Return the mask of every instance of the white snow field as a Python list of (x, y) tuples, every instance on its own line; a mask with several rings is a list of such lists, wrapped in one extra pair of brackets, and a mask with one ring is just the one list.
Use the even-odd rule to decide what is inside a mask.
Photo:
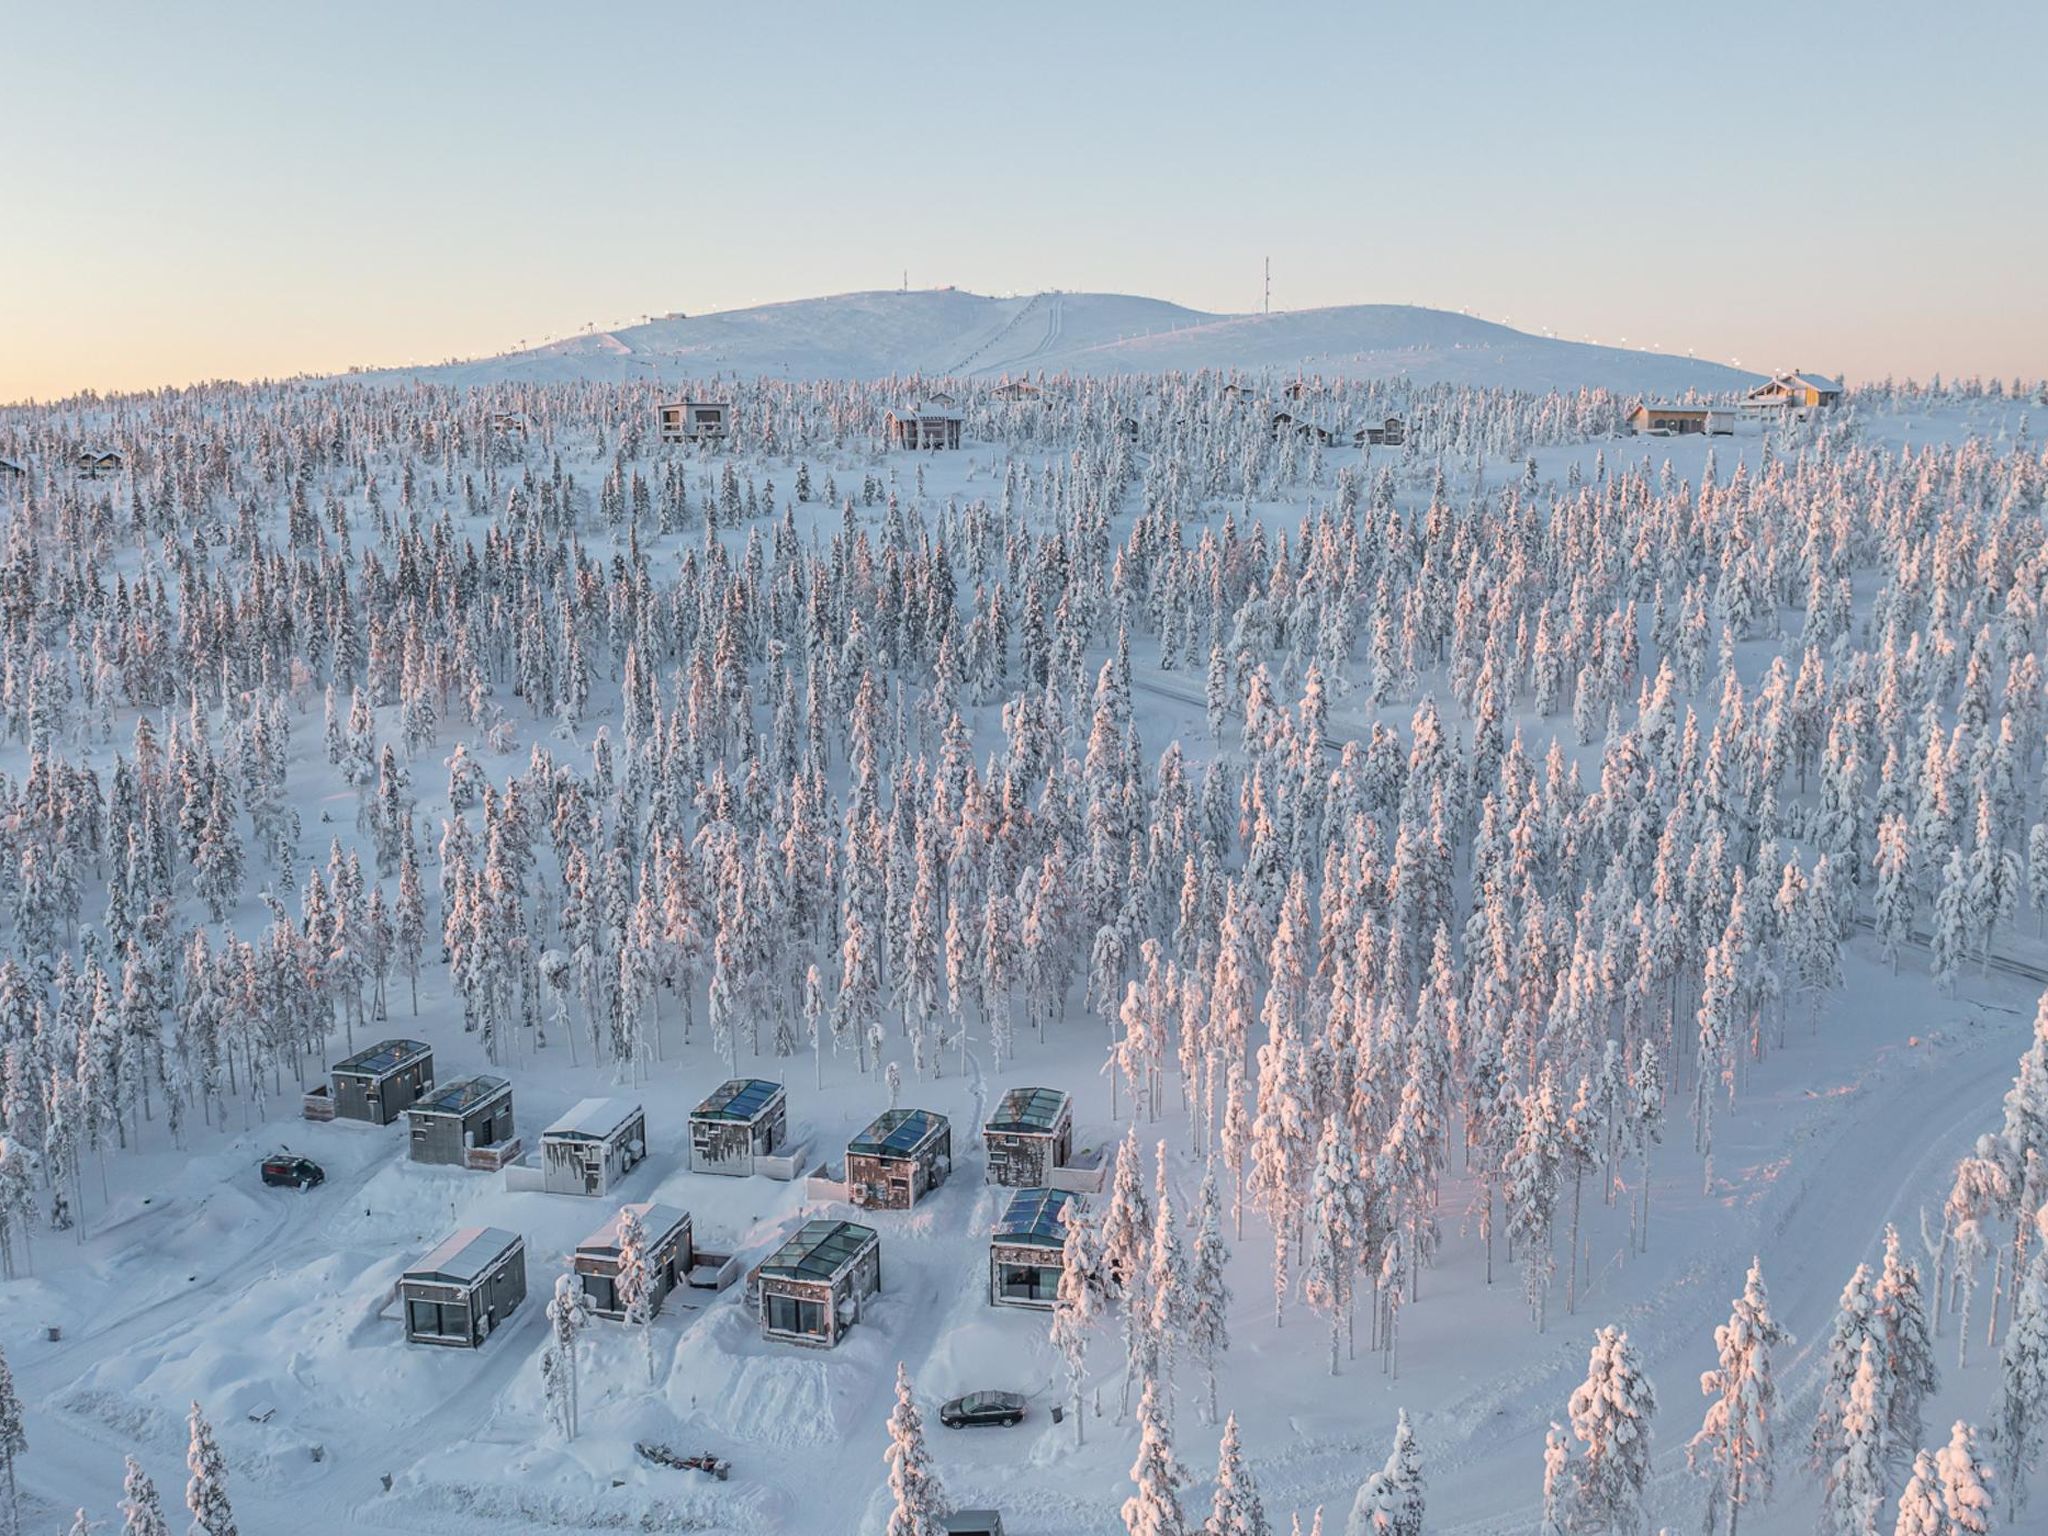
[(652, 318), (644, 323), (584, 334), (503, 356), (367, 375), (463, 382), (678, 379), (713, 376), (844, 379), (918, 375), (987, 378), (1043, 373), (1093, 375), (1213, 370), (1271, 370), (1542, 391), (1596, 388), (1655, 396), (1728, 392), (1758, 382), (1738, 369), (1707, 361), (1538, 336), (1462, 314), (1413, 306), (1365, 304), (1263, 314), (1218, 315), (1140, 296), (1052, 292), (1001, 299), (950, 288), (853, 293), (697, 315)]
[[(1961, 1251), (1973, 1310), (1938, 1309), (1940, 1370), (1917, 1444), (1995, 1421), (2015, 1262), (2034, 1264), (2025, 1126), (2002, 1109), (2048, 980), (2040, 655), (2048, 466), (2011, 388), (1864, 389), (1834, 410), (1717, 440), (1621, 436), (1629, 392), (1740, 383), (1678, 360), (1604, 361), (1455, 317), (1395, 311), (1225, 318), (1082, 294), (1014, 300), (883, 294), (646, 327), (385, 385), (357, 379), (0, 408), (0, 511), (0, 896), (0, 1196), (15, 1274), (0, 1284), (0, 1342), (23, 1406), (22, 1528), (115, 1519), (125, 1453), (140, 1460), (180, 1527), (190, 1405), (214, 1424), (241, 1532), (881, 1534), (893, 1505), (883, 1457), (899, 1362), (915, 1384), (934, 1468), (952, 1505), (1000, 1508), (1011, 1536), (1122, 1532), (1139, 1432), (1124, 1404), (1123, 1302), (1090, 1330), (1079, 1428), (1049, 1314), (988, 1304), (988, 1239), (1008, 1192), (988, 1186), (977, 1127), (1007, 1086), (1070, 1091), (1078, 1150), (1109, 1158), (1134, 1128), (1148, 1200), (1162, 1154), (1183, 1247), (1206, 1166), (1220, 1179), (1231, 1298), (1214, 1376), (1275, 1532), (1321, 1508), (1335, 1536), (1406, 1411), (1422, 1454), (1429, 1536), (1536, 1532), (1548, 1426), (1565, 1421), (1597, 1327), (1625, 1328), (1656, 1391), (1647, 1528), (1697, 1529), (1709, 1486), (1686, 1468), (1715, 1337), (1756, 1256), (1778, 1321), (1775, 1496), (1742, 1509), (1743, 1536), (1812, 1530), (1826, 1481), (1805, 1468), (1839, 1292), (1895, 1223), (1932, 1299)], [(544, 1392), (545, 1304), (575, 1245), (628, 1199), (688, 1209), (698, 1245), (756, 1263), (811, 1215), (878, 1229), (883, 1288), (833, 1351), (765, 1342), (742, 1291), (677, 1290), (655, 1322), (653, 1383), (632, 1329), (598, 1320), (581, 1336), (579, 1432), (563, 1435)], [(384, 1035), (430, 1043), (437, 1080), (505, 1075), (525, 1145), (579, 1098), (628, 1094), (646, 1105), (649, 1156), (605, 1199), (509, 1188), (501, 1174), (410, 1163), (406, 1128), (298, 1118), (327, 1064)], [(780, 1079), (806, 1165), (833, 1161), (893, 1095), (856, 1033), (866, 1019), (907, 1104), (952, 1117), (953, 1176), (913, 1210), (861, 1212), (790, 1182), (689, 1172), (686, 1114), (728, 1075)], [(525, 1238), (527, 1300), (477, 1351), (406, 1344), (392, 1287), (444, 1235), (477, 1224)], [(1661, 1103), (1661, 1143), (1589, 1141), (1572, 1251), (1573, 1178), (1530, 1196), (1496, 1137), (1552, 1084), (1565, 1110), (1610, 1047), (1629, 1103)], [(1355, 1345), (1331, 1372), (1331, 1321), (1304, 1291), (1322, 1218), (1309, 1175), (1324, 1125), (1356, 1151), (1381, 1216), (1356, 1252)], [(1162, 1378), (1190, 1532), (1208, 1515), (1218, 1438), (1191, 1310), (1165, 1318), (1137, 1364)], [(883, 447), (884, 371), (950, 373), (967, 447), (912, 455)], [(1292, 410), (1347, 435), (1320, 447), (1268, 427), (1292, 373), (1413, 347), (1406, 382), (1333, 384)], [(736, 406), (730, 443), (658, 442), (654, 377)], [(986, 1387), (1029, 1398), (1019, 1428), (943, 1430), (938, 1403)], [(416, 1012), (404, 957), (404, 825), (425, 899)], [(1970, 1155), (2017, 1169), (2005, 1194), (1943, 1210)], [(1407, 1241), (1392, 1351), (1374, 1348), (1381, 1258)], [(263, 1187), (257, 1162), (282, 1146), (324, 1165), (318, 1189)], [(729, 1459), (728, 1481), (651, 1464), (636, 1441)], [(1273, 1210), (1304, 1212), (1275, 1316)], [(1349, 447), (1349, 423), (1405, 416), (1405, 446)], [(1146, 1005), (1147, 942), (1177, 971), (1172, 1009)], [(1537, 1248), (1554, 1260), (1539, 1329), (1524, 1285)], [(127, 456), (107, 479), (72, 472), (87, 443)], [(1550, 394), (1453, 387), (1470, 347), (1492, 382)], [(1044, 396), (1001, 400), (992, 380), (1030, 370)], [(1914, 854), (1895, 886), (1877, 868), (1895, 833)], [(1196, 366), (1261, 367), (1238, 396)], [(1216, 1126), (1238, 1070), (1248, 1130)], [(1986, 1453), (2009, 1481), (2027, 1454), (2008, 1440)], [(817, 966), (822, 1056), (802, 1001)], [(1884, 1455), (1893, 1500), (1915, 1445)]]

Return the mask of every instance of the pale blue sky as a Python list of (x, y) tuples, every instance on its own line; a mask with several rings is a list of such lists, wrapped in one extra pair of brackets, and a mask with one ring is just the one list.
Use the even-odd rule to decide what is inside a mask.
[(1272, 255), (1274, 307), (1401, 301), (1464, 309), (1536, 331), (1869, 378), (1891, 372), (2048, 373), (2048, 115), (2040, 106), (2048, 4), (1323, 5), (597, 5), (0, 3), (0, 398), (470, 355), (669, 309), (704, 310), (912, 281), (1003, 293), (1051, 287), (1139, 292), (1213, 310), (1256, 308), (1262, 257)]

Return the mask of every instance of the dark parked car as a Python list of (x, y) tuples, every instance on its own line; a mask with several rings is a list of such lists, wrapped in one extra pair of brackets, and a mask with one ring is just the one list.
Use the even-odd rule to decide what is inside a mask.
[(324, 1170), (316, 1163), (306, 1158), (285, 1153), (266, 1158), (260, 1167), (263, 1184), (304, 1189), (320, 1185), (324, 1180)]
[(1021, 1395), (1009, 1392), (989, 1391), (968, 1394), (945, 1403), (940, 1410), (940, 1422), (947, 1427), (988, 1426), (1014, 1426), (1025, 1417), (1026, 1401)]

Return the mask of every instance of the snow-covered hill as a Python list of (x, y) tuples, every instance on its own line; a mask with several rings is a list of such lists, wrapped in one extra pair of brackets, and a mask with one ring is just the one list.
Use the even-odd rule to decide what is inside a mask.
[(1540, 337), (1453, 312), (1398, 305), (1354, 305), (1262, 315), (1215, 315), (1139, 296), (1067, 292), (998, 299), (955, 289), (854, 293), (695, 316), (674, 316), (485, 359), (370, 374), (376, 378), (431, 377), (447, 382), (679, 379), (720, 374), (801, 378), (872, 378), (912, 374), (984, 377), (1023, 373), (1101, 374), (1203, 369), (1282, 370), (1359, 377), (1404, 375), (1421, 384), (1444, 382), (1538, 390), (1604, 387), (1622, 393), (1726, 392), (1755, 382), (1751, 375), (1711, 362)]

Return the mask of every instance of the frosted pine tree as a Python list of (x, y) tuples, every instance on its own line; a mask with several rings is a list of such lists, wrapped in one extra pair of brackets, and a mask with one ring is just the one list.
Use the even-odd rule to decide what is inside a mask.
[(551, 1415), (564, 1439), (574, 1440), (578, 1425), (578, 1336), (590, 1320), (581, 1289), (570, 1275), (559, 1275), (545, 1313), (552, 1334), (549, 1355), (555, 1365), (547, 1374), (547, 1396)]
[(1719, 1368), (1702, 1374), (1701, 1391), (1713, 1399), (1701, 1429), (1688, 1446), (1688, 1464), (1711, 1484), (1705, 1523), (1711, 1533), (1725, 1506), (1729, 1536), (1736, 1536), (1743, 1506), (1767, 1503), (1773, 1490), (1774, 1466), (1773, 1430), (1778, 1411), (1771, 1362), (1773, 1348), (1793, 1343), (1792, 1337), (1772, 1316), (1759, 1262), (1753, 1259), (1742, 1295), (1736, 1299), (1729, 1321), (1715, 1330)]
[(1933, 1453), (1921, 1448), (1916, 1452), (1911, 1473), (1898, 1501), (1893, 1536), (1952, 1536), (1938, 1467)]
[(1954, 1423), (1950, 1442), (1935, 1454), (1935, 1466), (1940, 1479), (1948, 1532), (1955, 1536), (1985, 1536), (1992, 1530), (1995, 1480), (1993, 1469), (1978, 1450), (1975, 1428), (1960, 1419)]
[(1385, 1464), (1361, 1485), (1345, 1528), (1345, 1536), (1423, 1536), (1426, 1486), (1420, 1454), (1405, 1409), (1398, 1410), (1393, 1447)]
[(4, 1466), (7, 1479), (11, 1530), (18, 1534), (20, 1527), (16, 1461), (28, 1448), (23, 1422), (22, 1406), (4, 1353), (0, 1353), (0, 1466)]
[(1160, 1182), (1147, 1281), (1151, 1353), (1169, 1412), (1174, 1404), (1175, 1341), (1182, 1336), (1194, 1308), (1191, 1277), (1169, 1193), (1164, 1187), (1165, 1143), (1161, 1142), (1158, 1151)]
[(1368, 1238), (1366, 1200), (1347, 1141), (1334, 1116), (1325, 1121), (1309, 1192), (1309, 1246), (1303, 1274), (1303, 1296), (1311, 1306), (1327, 1315), (1329, 1322), (1329, 1373), (1334, 1376), (1339, 1372), (1340, 1344), (1349, 1329), (1356, 1276)]
[(1136, 1412), (1139, 1435), (1139, 1449), (1130, 1474), (1136, 1490), (1120, 1507), (1128, 1536), (1194, 1536), (1186, 1526), (1178, 1492), (1188, 1479), (1173, 1451), (1165, 1410), (1154, 1381), (1146, 1380)]
[(1812, 1470), (1825, 1477), (1840, 1458), (1846, 1445), (1842, 1424), (1852, 1383), (1860, 1363), (1863, 1343), (1880, 1336), (1868, 1265), (1858, 1265), (1842, 1292), (1823, 1358), (1819, 1405), (1809, 1443), (1809, 1463)]
[(189, 1412), (190, 1442), (186, 1459), (190, 1475), (186, 1492), (186, 1504), (193, 1517), (192, 1536), (239, 1536), (227, 1495), (225, 1463), (211, 1428), (196, 1401)]
[(1100, 1287), (1094, 1229), (1078, 1201), (1070, 1201), (1061, 1209), (1064, 1228), (1061, 1273), (1056, 1293), (1050, 1336), (1065, 1365), (1077, 1447), (1085, 1441), (1084, 1389), (1088, 1338), (1099, 1312)]
[(1563, 1426), (1553, 1421), (1546, 1434), (1539, 1536), (1570, 1536), (1574, 1498), (1576, 1466), (1573, 1460), (1569, 1436)]
[(120, 1536), (170, 1536), (169, 1529), (157, 1490), (152, 1481), (133, 1455), (126, 1457), (121, 1508), (124, 1517)]
[(1872, 1294), (1873, 1312), (1881, 1333), (1890, 1381), (1888, 1425), (1892, 1445), (1899, 1447), (1919, 1445), (1922, 1432), (1922, 1405), (1938, 1386), (1938, 1370), (1918, 1263), (1902, 1256), (1900, 1236), (1893, 1225), (1885, 1228), (1883, 1269)]
[(2005, 1473), (2008, 1517), (2016, 1519), (2027, 1503), (2028, 1481), (2040, 1458), (2044, 1429), (2048, 1429), (2048, 1252), (2035, 1251), (2015, 1294), (2012, 1316), (2001, 1352), (2001, 1391), (1992, 1437), (1998, 1448)]
[(944, 1518), (950, 1509), (925, 1445), (922, 1419), (905, 1366), (899, 1362), (896, 1383), (896, 1401), (888, 1422), (889, 1443), (885, 1451), (890, 1492), (894, 1502), (885, 1530), (887, 1536), (944, 1536)]
[(1647, 1519), (1643, 1501), (1651, 1468), (1651, 1428), (1657, 1405), (1656, 1395), (1624, 1330), (1612, 1326), (1599, 1329), (1590, 1355), (1587, 1379), (1573, 1393), (1567, 1405), (1572, 1429), (1584, 1448), (1577, 1459), (1575, 1529), (1615, 1532), (1622, 1536), (1643, 1530)]
[(1859, 1360), (1840, 1419), (1841, 1453), (1829, 1470), (1824, 1486), (1820, 1529), (1824, 1536), (1877, 1536), (1879, 1515), (1887, 1500), (1884, 1382), (1877, 1341), (1866, 1337), (1860, 1349)]
[(654, 1318), (653, 1278), (648, 1257), (646, 1231), (639, 1213), (629, 1205), (620, 1210), (617, 1235), (618, 1269), (615, 1285), (618, 1303), (622, 1309), (627, 1326), (637, 1331), (641, 1340), (650, 1388), (655, 1384), (656, 1354), (653, 1326)]
[(1201, 1529), (1200, 1536), (1271, 1536), (1254, 1476), (1243, 1458), (1235, 1413), (1226, 1420), (1220, 1445), (1218, 1467), (1209, 1519)]
[(1195, 1241), (1193, 1249), (1192, 1308), (1184, 1329), (1189, 1349), (1205, 1374), (1208, 1422), (1214, 1423), (1218, 1412), (1217, 1389), (1217, 1364), (1229, 1344), (1228, 1316), (1232, 1296), (1225, 1273), (1229, 1255), (1221, 1234), (1220, 1192), (1212, 1160), (1198, 1192)]
[(1961, 849), (1951, 845), (1934, 904), (1931, 944), (1931, 971), (1937, 984), (1946, 995), (1954, 996), (1955, 982), (1970, 948), (1972, 928), (1967, 874)]

